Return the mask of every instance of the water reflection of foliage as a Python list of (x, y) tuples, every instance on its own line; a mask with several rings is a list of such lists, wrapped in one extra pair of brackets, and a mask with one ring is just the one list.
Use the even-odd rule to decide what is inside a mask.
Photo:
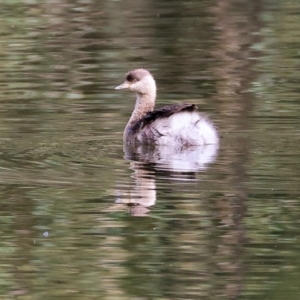
[[(163, 1), (132, 2), (86, 2), (48, 1), (44, 3), (25, 4), (21, 1), (2, 1), (1, 69), (2, 97), (1, 108), (2, 194), (3, 245), (2, 284), (13, 294), (30, 293), (45, 296), (51, 282), (53, 296), (82, 293), (98, 299), (104, 293), (112, 297), (149, 295), (174, 298), (218, 297), (260, 294), (279, 280), (278, 270), (284, 267), (289, 271), (297, 260), (292, 240), (297, 233), (299, 184), (298, 149), (298, 93), (296, 65), (300, 62), (295, 53), (298, 41), (298, 14), (289, 13), (291, 2), (284, 3), (284, 9), (276, 12), (276, 0), (267, 13), (259, 1), (241, 1), (242, 5), (232, 8), (233, 1), (222, 0), (211, 7), (208, 1), (173, 2), (171, 6)], [(115, 158), (120, 156), (121, 143), (113, 147), (115, 131), (121, 137), (121, 130), (132, 107), (126, 103), (118, 103), (107, 89), (121, 69), (127, 69), (138, 64), (157, 70), (161, 96), (167, 102), (182, 97), (186, 92), (206, 110), (218, 110), (220, 128), (227, 138), (223, 145), (219, 165), (215, 170), (215, 192), (197, 192), (202, 201), (194, 201), (195, 194), (181, 186), (170, 188), (161, 180), (159, 192), (162, 199), (176, 191), (173, 202), (162, 202), (148, 221), (136, 220), (115, 211), (108, 213), (104, 210), (113, 198), (115, 176), (111, 166), (126, 170), (126, 163)], [(199, 91), (211, 100), (209, 104), (197, 99)], [(40, 234), (47, 229), (51, 233), (48, 240)], [(131, 173), (123, 170), (125, 178)], [(274, 18), (274, 22), (261, 21)]]

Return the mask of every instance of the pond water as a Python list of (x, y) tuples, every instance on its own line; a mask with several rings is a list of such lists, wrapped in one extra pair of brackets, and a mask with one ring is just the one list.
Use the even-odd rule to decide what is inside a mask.
[[(47, 0), (3, 0), (0, 4), (1, 21), (0, 60), (0, 145), (0, 236), (0, 299), (191, 299), (298, 299), (300, 291), (300, 147), (300, 97), (299, 78), (300, 56), (300, 2), (277, 0), (145, 1)], [(171, 149), (123, 148), (122, 133), (134, 105), (134, 95), (112, 89), (123, 81), (125, 72), (138, 67), (148, 68), (155, 76), (158, 87), (158, 106), (182, 102), (194, 103), (214, 120), (221, 133), (221, 148), (204, 148), (178, 152)]]

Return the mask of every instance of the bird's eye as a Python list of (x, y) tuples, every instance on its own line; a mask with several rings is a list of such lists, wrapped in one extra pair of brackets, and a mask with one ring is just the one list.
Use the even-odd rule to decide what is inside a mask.
[(126, 81), (131, 82), (135, 81), (134, 80), (134, 78), (132, 74), (128, 74), (126, 77)]

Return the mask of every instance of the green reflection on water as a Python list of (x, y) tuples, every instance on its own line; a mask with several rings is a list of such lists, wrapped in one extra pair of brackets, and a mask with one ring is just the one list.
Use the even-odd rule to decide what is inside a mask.
[[(298, 299), (299, 261), (298, 225), (299, 205), (299, 89), (298, 84), (300, 7), (297, 1), (154, 1), (80, 1), (74, 2), (50, 1), (1, 1), (0, 82), (1, 89), (0, 118), (1, 226), (0, 295), (4, 298), (36, 299), (45, 298), (120, 299), (154, 298), (165, 299), (231, 298), (284, 299)], [(155, 75), (159, 89), (158, 105), (186, 101), (195, 102), (202, 110), (212, 114), (223, 135), (219, 157), (202, 172), (179, 173), (171, 169), (163, 170), (156, 164), (129, 162), (123, 158), (122, 131), (134, 104), (131, 95), (117, 95), (113, 90), (128, 69), (142, 66), (150, 68)], [(134, 217), (133, 208), (114, 202), (122, 195), (138, 196), (140, 181), (154, 189), (154, 203), (142, 217)]]

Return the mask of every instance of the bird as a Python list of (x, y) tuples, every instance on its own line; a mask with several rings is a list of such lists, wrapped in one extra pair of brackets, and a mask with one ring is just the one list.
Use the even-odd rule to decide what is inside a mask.
[(194, 104), (185, 103), (169, 105), (158, 109), (154, 109), (156, 98), (156, 83), (151, 73), (147, 69), (140, 68), (128, 72), (125, 77), (125, 81), (114, 89), (118, 90), (123, 89), (128, 89), (136, 94), (136, 101), (134, 109), (128, 122), (124, 130), (123, 137), (123, 143), (130, 144), (166, 145), (171, 147), (192, 146), (200, 146), (213, 144), (218, 146), (219, 142), (219, 136), (218, 131), (211, 120), (205, 114), (199, 113), (197, 106)]

